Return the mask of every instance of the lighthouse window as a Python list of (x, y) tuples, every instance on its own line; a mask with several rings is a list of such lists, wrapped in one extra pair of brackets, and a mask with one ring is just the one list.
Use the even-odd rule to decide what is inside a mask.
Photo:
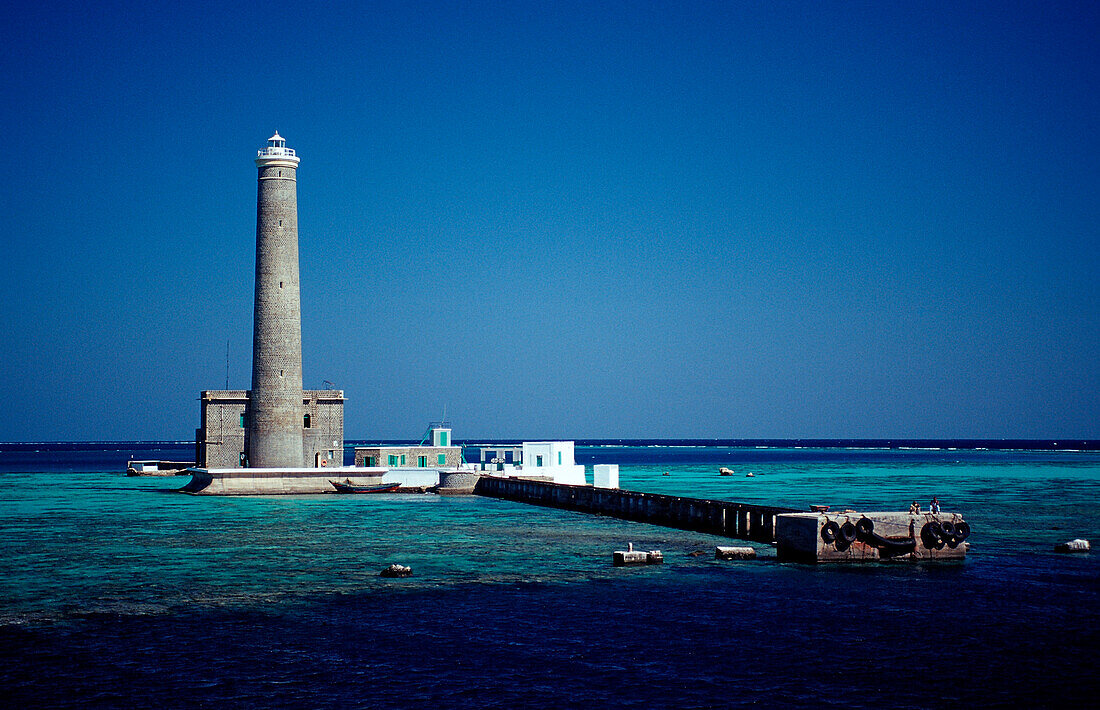
[(242, 428), (246, 427), (245, 426), (245, 414), (241, 412), (239, 419), (239, 426)]
[(427, 455), (423, 455), (418, 457), (418, 467), (422, 468), (427, 467)]
[(304, 423), (304, 428), (311, 428), (311, 417), (309, 413), (305, 413), (303, 421)]

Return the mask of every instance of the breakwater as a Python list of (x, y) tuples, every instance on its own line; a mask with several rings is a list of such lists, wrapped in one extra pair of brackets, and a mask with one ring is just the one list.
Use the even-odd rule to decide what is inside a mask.
[(628, 520), (764, 543), (775, 542), (776, 515), (801, 511), (790, 508), (684, 497), (624, 490), (565, 485), (533, 480), (482, 476), (474, 487), (474, 493), (483, 496), (618, 518)]

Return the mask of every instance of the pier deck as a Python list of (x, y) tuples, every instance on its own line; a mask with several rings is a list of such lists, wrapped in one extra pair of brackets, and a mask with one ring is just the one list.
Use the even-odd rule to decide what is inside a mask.
[(482, 476), (473, 490), (477, 495), (600, 515), (764, 543), (775, 542), (776, 515), (802, 511), (790, 508), (674, 496), (625, 490), (566, 485), (526, 479)]

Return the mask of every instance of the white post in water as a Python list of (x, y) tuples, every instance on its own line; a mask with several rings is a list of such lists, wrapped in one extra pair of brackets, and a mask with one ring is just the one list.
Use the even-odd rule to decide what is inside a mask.
[(593, 486), (598, 488), (615, 489), (619, 489), (619, 468), (617, 464), (595, 464), (593, 467)]

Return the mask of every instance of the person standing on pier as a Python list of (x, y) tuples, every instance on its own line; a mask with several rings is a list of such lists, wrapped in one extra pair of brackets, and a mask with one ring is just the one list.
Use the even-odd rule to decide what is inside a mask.
[(940, 504), (938, 500), (938, 497), (934, 496), (930, 503), (930, 510), (931, 514), (935, 515), (939, 514), (940, 510)]

